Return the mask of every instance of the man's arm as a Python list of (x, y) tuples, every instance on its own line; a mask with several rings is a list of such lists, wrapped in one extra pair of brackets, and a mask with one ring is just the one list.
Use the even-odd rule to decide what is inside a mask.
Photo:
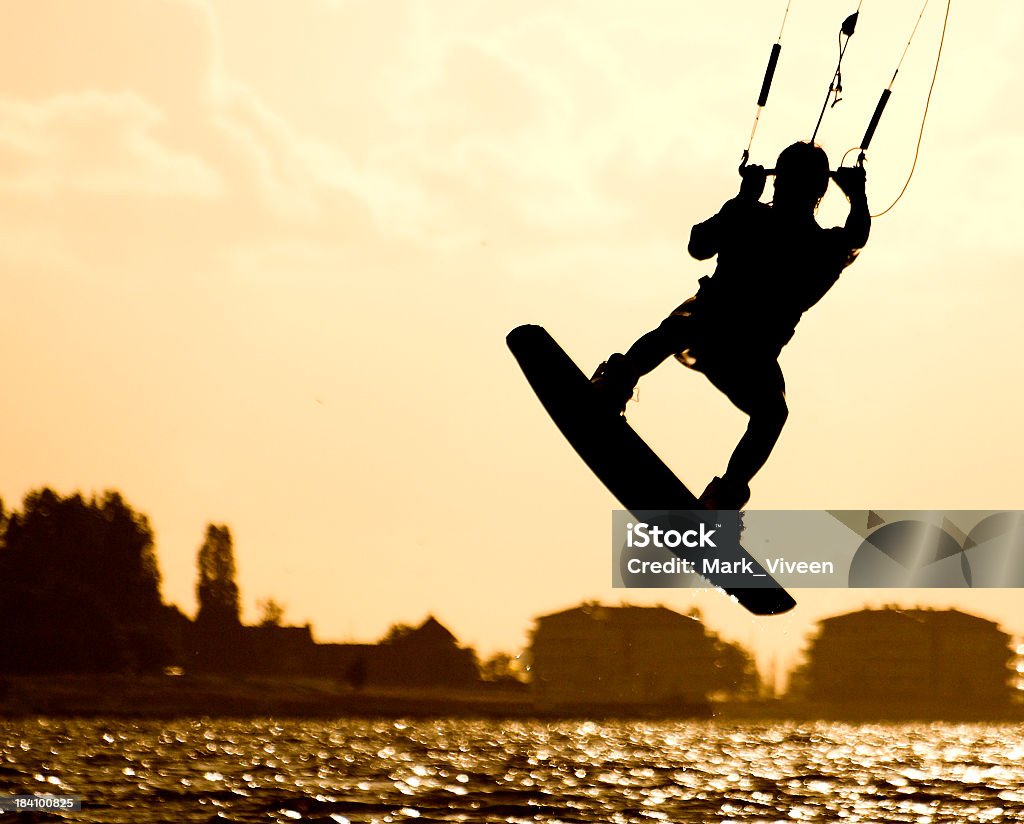
[(740, 172), (742, 179), (740, 190), (736, 197), (726, 202), (718, 213), (709, 219), (692, 227), (688, 247), (689, 254), (697, 260), (705, 260), (711, 258), (720, 251), (724, 230), (724, 224), (728, 218), (728, 214), (736, 209), (747, 208), (758, 201), (765, 187), (766, 175), (763, 167), (752, 164), (741, 168)]
[(692, 227), (688, 246), (689, 255), (698, 260), (706, 260), (718, 254), (722, 232), (722, 211), (707, 220)]
[(862, 166), (857, 167), (841, 167), (834, 173), (833, 177), (848, 199), (850, 204), (850, 211), (844, 227), (849, 244), (853, 250), (865, 247), (870, 232), (871, 218), (865, 192), (866, 174)]

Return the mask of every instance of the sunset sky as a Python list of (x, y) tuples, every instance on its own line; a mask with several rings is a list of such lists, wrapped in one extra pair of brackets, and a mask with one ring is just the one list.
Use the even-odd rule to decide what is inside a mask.
[[(610, 498), (553, 428), (505, 348), (504, 335), (521, 322), (543, 323), (586, 371), (661, 321), (714, 266), (687, 257), (688, 230), (734, 194), (765, 64), (786, 4), (780, 0), (634, 0), (37, 0), (5, 5), (0, 37), (0, 338), (5, 356), (0, 494), (9, 507), (44, 483), (64, 493), (115, 488), (153, 521), (166, 598), (193, 612), (196, 554), (209, 521), (231, 526), (247, 618), (268, 595), (286, 604), (286, 620), (313, 623), (319, 640), (376, 640), (394, 621), (419, 622), (429, 611), (482, 652), (522, 648), (532, 617), (590, 599), (700, 607), (711, 628), (788, 663), (815, 619), (862, 603), (953, 604), (998, 620), (1009, 632), (1024, 633), (1018, 592), (803, 592), (791, 616), (755, 620), (715, 591), (628, 593), (610, 590)], [(752, 509), (1024, 509), (1022, 409), (1024, 115), (1016, 104), (1023, 65), (1024, 4), (955, 3), (917, 171), (904, 200), (874, 225), (869, 245), (829, 295), (807, 315), (782, 357), (792, 414), (775, 454), (753, 485)], [(643, 382), (628, 419), (692, 489), (721, 472), (746, 420), (699, 375), (667, 363)], [(809, 138), (836, 62), (838, 28), (857, 3), (793, 0), (774, 86), (753, 146), (753, 160), (770, 166), (787, 143)], [(866, 0), (843, 66), (843, 102), (828, 112), (818, 138), (834, 163), (859, 140), (920, 12), (920, 0)], [(929, 5), (868, 156), (868, 195), (874, 212), (895, 198), (910, 167), (946, 4)], [(845, 201), (833, 188), (818, 217), (831, 225), (845, 219)]]

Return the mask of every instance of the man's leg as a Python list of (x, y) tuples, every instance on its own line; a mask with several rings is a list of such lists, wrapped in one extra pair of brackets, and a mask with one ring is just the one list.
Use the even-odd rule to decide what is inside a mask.
[(705, 493), (713, 503), (724, 501), (730, 505), (714, 507), (724, 509), (741, 508), (749, 497), (749, 483), (765, 463), (776, 445), (788, 416), (784, 378), (776, 360), (765, 363), (747, 363), (737, 369), (710, 369), (705, 372), (709, 378), (737, 407), (750, 416), (747, 428), (732, 454), (726, 471), (721, 479), (716, 479)]
[(639, 377), (649, 373), (667, 358), (685, 350), (689, 343), (691, 325), (692, 321), (688, 314), (673, 314), (668, 317), (655, 329), (639, 338), (625, 354), (626, 361)]
[(750, 481), (764, 465), (776, 445), (788, 416), (788, 408), (783, 391), (764, 398), (750, 413), (750, 419), (746, 430), (730, 458), (725, 477), (743, 485), (748, 485)]
[(687, 348), (692, 321), (688, 315), (674, 314), (664, 320), (659, 326), (636, 341), (624, 355), (615, 353), (599, 366), (592, 379), (594, 386), (600, 390), (611, 406), (621, 413), (632, 394), (639, 378), (651, 371), (667, 358)]

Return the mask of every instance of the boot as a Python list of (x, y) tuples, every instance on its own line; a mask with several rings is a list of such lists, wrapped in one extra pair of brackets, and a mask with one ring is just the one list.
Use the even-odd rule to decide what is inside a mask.
[(750, 487), (744, 483), (737, 483), (727, 478), (715, 476), (698, 499), (708, 510), (741, 510), (750, 499)]
[(634, 389), (638, 380), (638, 375), (630, 366), (624, 355), (617, 353), (610, 355), (607, 361), (601, 363), (590, 380), (592, 384), (607, 405), (615, 412), (620, 415), (624, 413), (627, 402), (632, 398)]

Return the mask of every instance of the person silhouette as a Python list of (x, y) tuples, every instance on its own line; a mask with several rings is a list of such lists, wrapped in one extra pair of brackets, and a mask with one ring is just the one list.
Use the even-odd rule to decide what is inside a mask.
[[(871, 220), (865, 192), (866, 175), (863, 166), (843, 167), (831, 173), (826, 152), (815, 143), (797, 142), (784, 149), (777, 160), (772, 203), (760, 203), (768, 172), (759, 165), (742, 166), (739, 194), (725, 203), (717, 214), (692, 228), (687, 251), (699, 261), (718, 255), (714, 274), (700, 278), (698, 291), (669, 315), (657, 328), (638, 339), (624, 354), (615, 353), (600, 365), (590, 381), (611, 408), (622, 415), (639, 379), (672, 355), (689, 367), (703, 373), (739, 409), (749, 416), (749, 423), (722, 476), (714, 478), (699, 498), (710, 509), (741, 509), (750, 498), (750, 482), (771, 454), (788, 416), (784, 378), (777, 359), (804, 312), (820, 300), (867, 242)], [(814, 217), (831, 177), (849, 199), (850, 211), (844, 226), (823, 229)]]

